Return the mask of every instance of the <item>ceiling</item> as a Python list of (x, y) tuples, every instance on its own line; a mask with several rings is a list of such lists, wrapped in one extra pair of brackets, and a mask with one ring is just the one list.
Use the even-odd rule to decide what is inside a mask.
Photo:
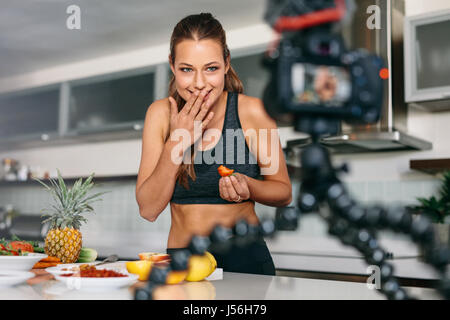
[[(0, 78), (6, 78), (62, 64), (94, 58), (166, 43), (169, 41), (171, 33), (176, 23), (182, 18), (192, 13), (211, 12), (221, 23), (226, 31), (250, 25), (262, 23), (266, 0), (163, 0), (55, 0), (38, 0), (32, 1), (0, 0)], [(80, 7), (81, 15), (81, 30), (69, 30), (65, 23), (71, 14), (66, 12), (69, 5), (76, 5)]]

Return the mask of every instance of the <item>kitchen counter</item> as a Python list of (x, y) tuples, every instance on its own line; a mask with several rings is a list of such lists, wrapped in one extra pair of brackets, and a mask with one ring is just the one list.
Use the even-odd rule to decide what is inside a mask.
[[(184, 282), (180, 284), (164, 286), (155, 291), (155, 298), (160, 299), (241, 300), (304, 300), (319, 299), (332, 300), (336, 299), (363, 300), (378, 300), (385, 299), (384, 295), (374, 290), (369, 289), (365, 283), (297, 278), (280, 276), (271, 276), (224, 272), (222, 279), (218, 280), (195, 282)], [(42, 300), (76, 300), (80, 299), (107, 300), (126, 300), (133, 299), (135, 287), (144, 286), (146, 282), (139, 282), (131, 287), (101, 292), (94, 292), (67, 288), (64, 284), (54, 280), (53, 276), (42, 270), (34, 270), (37, 276), (20, 285), (9, 288), (3, 288), (0, 292), (0, 299), (5, 300), (12, 299), (23, 300), (27, 299)], [(408, 293), (420, 299), (440, 299), (439, 295), (432, 289), (412, 287), (405, 287)], [(124, 262), (117, 262), (113, 268), (124, 268)]]
[[(307, 272), (343, 274), (348, 275), (361, 275), (368, 276), (367, 265), (360, 253), (353, 248), (341, 244), (337, 239), (328, 237), (313, 237), (303, 236), (297, 232), (284, 232), (275, 238), (265, 240), (271, 253), (277, 270), (285, 270)], [(167, 234), (163, 233), (143, 234), (136, 233), (131, 237), (125, 234), (106, 233), (99, 237), (88, 237), (85, 246), (94, 248), (99, 252), (99, 257), (105, 257), (111, 254), (117, 254), (123, 260), (138, 260), (138, 252), (166, 252), (166, 240)], [(435, 280), (439, 277), (432, 268), (420, 260), (417, 247), (405, 238), (394, 239), (386, 237), (380, 237), (380, 243), (385, 250), (393, 254), (393, 259), (387, 261), (394, 266), (396, 276), (403, 278), (426, 280)]]

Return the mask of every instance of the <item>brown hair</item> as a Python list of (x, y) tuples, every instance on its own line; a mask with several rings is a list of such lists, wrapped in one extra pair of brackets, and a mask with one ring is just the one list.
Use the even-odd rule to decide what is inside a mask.
[[(173, 66), (175, 62), (175, 48), (177, 44), (184, 40), (197, 40), (210, 39), (215, 40), (222, 45), (223, 53), (223, 57), (226, 65), (230, 56), (230, 52), (226, 43), (226, 37), (225, 32), (220, 22), (209, 13), (201, 13), (199, 14), (189, 15), (178, 22), (173, 31), (170, 42), (170, 54), (171, 60), (170, 62)], [(188, 176), (194, 181), (196, 178), (193, 162), (195, 157), (195, 148), (193, 144), (191, 147), (191, 164), (182, 163), (179, 168), (177, 175), (177, 180), (184, 188), (189, 189)], [(225, 80), (224, 91), (243, 93), (243, 88), (242, 82), (230, 64), (229, 71), (225, 74)], [(186, 102), (177, 92), (175, 84), (175, 76), (173, 75), (169, 84), (168, 95), (174, 98), (178, 107), (178, 112), (182, 109)]]

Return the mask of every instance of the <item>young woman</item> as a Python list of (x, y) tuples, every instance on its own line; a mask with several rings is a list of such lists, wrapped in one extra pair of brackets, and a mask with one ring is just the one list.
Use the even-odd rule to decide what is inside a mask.
[[(150, 221), (154, 221), (170, 202), (171, 226), (167, 246), (167, 253), (187, 247), (193, 235), (208, 236), (217, 225), (231, 228), (242, 219), (253, 225), (259, 222), (255, 210), (255, 202), (280, 208), (291, 203), (292, 189), (278, 136), (272, 134), (277, 130), (275, 122), (268, 115), (260, 99), (244, 95), (242, 84), (230, 63), (230, 53), (227, 46), (225, 33), (220, 23), (209, 12), (185, 17), (174, 28), (171, 39), (169, 61), (173, 76), (169, 88), (169, 97), (153, 102), (147, 111), (143, 133), (142, 154), (136, 189), (136, 196), (141, 216)], [(275, 270), (271, 256), (262, 238), (253, 244), (243, 248), (236, 246), (226, 254), (212, 252), (224, 271), (275, 275)], [(222, 164), (236, 172), (232, 177), (221, 177), (217, 169)], [(220, 153), (224, 162), (205, 163), (204, 159), (220, 159)], [(235, 139), (244, 141), (244, 148), (238, 149)], [(245, 156), (246, 162), (238, 161)]]

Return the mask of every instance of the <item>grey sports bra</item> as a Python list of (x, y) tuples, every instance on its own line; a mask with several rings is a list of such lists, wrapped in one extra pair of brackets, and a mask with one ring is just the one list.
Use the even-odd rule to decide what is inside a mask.
[(230, 202), (225, 200), (220, 197), (219, 188), (219, 180), (221, 177), (218, 172), (218, 167), (223, 164), (228, 168), (252, 178), (260, 179), (260, 169), (254, 156), (249, 149), (244, 136), (238, 114), (238, 93), (234, 92), (228, 92), (223, 128), (219, 142), (214, 147), (204, 151), (198, 151), (194, 160), (194, 168), (196, 175), (195, 182), (188, 176), (189, 189), (186, 189), (177, 182), (170, 202), (181, 204), (231, 204), (236, 202)]

